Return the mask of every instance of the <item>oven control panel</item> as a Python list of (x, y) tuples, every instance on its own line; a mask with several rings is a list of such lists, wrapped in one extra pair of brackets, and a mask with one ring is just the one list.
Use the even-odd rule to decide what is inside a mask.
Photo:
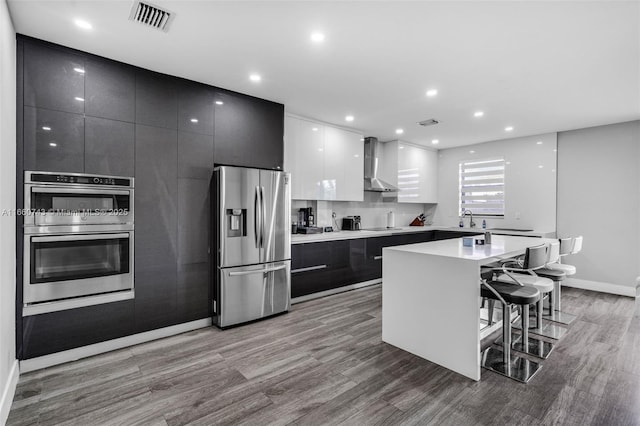
[(46, 183), (69, 184), (92, 185), (109, 186), (128, 187), (132, 187), (132, 179), (128, 178), (101, 176), (74, 174), (58, 174), (46, 173), (30, 172), (30, 182)]

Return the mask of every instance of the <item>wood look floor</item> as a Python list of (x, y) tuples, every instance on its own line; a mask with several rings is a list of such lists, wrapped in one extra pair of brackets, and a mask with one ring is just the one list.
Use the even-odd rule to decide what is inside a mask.
[(563, 296), (564, 311), (580, 315), (536, 377), (527, 386), (483, 369), (481, 382), (476, 382), (381, 342), (381, 289), (377, 286), (294, 305), (289, 314), (222, 332), (212, 327), (22, 375), (8, 421), (8, 425), (128, 425), (239, 424), (262, 425), (275, 424), (314, 425), (337, 424), (360, 425), (407, 425), (416, 424), (479, 425), (520, 424), (609, 425), (640, 424), (640, 314), (633, 299), (567, 288)]

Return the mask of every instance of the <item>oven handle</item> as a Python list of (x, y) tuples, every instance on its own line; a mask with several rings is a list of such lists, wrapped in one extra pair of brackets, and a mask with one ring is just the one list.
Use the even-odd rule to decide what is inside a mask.
[(109, 195), (130, 195), (132, 191), (128, 190), (110, 190), (96, 189), (74, 188), (48, 187), (41, 187), (31, 186), (31, 193), (50, 193), (73, 194), (95, 194), (100, 195), (104, 194)]
[(97, 240), (107, 239), (122, 238), (130, 238), (130, 233), (109, 233), (107, 234), (89, 234), (73, 235), (51, 236), (35, 236), (31, 237), (31, 242), (46, 242), (69, 241), (74, 241)]

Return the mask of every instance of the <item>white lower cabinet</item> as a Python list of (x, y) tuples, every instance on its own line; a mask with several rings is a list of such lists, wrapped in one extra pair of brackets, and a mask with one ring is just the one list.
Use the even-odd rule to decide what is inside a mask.
[(399, 141), (391, 141), (383, 145), (384, 158), (381, 177), (398, 187), (397, 200), (400, 203), (437, 203), (437, 189), (438, 155), (436, 151)]
[(291, 199), (315, 200), (362, 201), (364, 194), (364, 182), (363, 178), (364, 168), (364, 147), (363, 136), (359, 133), (330, 126), (309, 120), (286, 115), (285, 120), (285, 170), (291, 173)]

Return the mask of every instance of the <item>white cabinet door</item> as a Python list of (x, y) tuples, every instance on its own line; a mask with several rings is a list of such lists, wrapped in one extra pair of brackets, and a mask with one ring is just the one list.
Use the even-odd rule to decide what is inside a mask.
[(364, 196), (364, 182), (363, 178), (364, 166), (364, 147), (363, 136), (358, 133), (329, 126), (295, 117), (285, 116), (285, 170), (292, 173), (292, 184), (291, 189), (292, 199), (319, 200), (362, 201)]
[(341, 130), (343, 147), (343, 157), (344, 179), (343, 185), (338, 188), (338, 199), (348, 201), (364, 201), (364, 146), (363, 135), (358, 133)]
[(285, 170), (291, 173), (291, 198), (305, 200), (323, 199), (318, 197), (322, 195), (322, 185), (324, 170), (324, 126), (308, 121), (292, 117), (285, 117)]
[(432, 150), (424, 149), (408, 144), (398, 142), (397, 179), (397, 184), (400, 190), (398, 194), (398, 202), (407, 203), (437, 203), (437, 152)]
[(364, 196), (364, 184), (363, 173), (364, 165), (363, 161), (364, 145), (361, 134), (328, 126), (325, 126), (325, 185), (328, 187), (335, 187), (335, 197), (326, 199), (345, 201), (362, 201)]

